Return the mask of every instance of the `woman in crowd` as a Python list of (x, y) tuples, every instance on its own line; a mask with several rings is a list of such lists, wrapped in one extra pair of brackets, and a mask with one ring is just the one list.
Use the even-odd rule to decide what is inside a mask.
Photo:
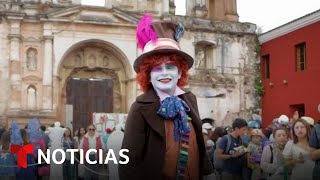
[[(85, 134), (87, 133), (86, 128), (82, 127), (78, 129), (76, 135), (77, 136), (74, 136), (76, 146), (79, 147), (80, 147), (80, 144)], [(83, 164), (78, 164), (78, 169), (77, 167), (78, 172), (77, 173), (78, 179), (83, 179), (85, 175), (85, 168)]]
[[(99, 149), (103, 149), (103, 144), (101, 136), (99, 136), (96, 132), (96, 127), (92, 124), (87, 127), (88, 133), (86, 134), (85, 135), (80, 143), (80, 149), (83, 149), (84, 151), (84, 156), (88, 150), (91, 149), (96, 149), (97, 151), (97, 153), (95, 153), (91, 151), (89, 155), (89, 157), (90, 161), (94, 161), (97, 160), (98, 162), (99, 150)], [(85, 175), (85, 179), (94, 179), (92, 180), (98, 179), (98, 174), (96, 173), (94, 173), (98, 171), (98, 165), (96, 164), (86, 164)]]
[(285, 146), (287, 142), (288, 134), (287, 129), (283, 127), (277, 127), (279, 128), (275, 128), (272, 134), (274, 141), (273, 143), (269, 145), (264, 147), (262, 154), (261, 161), (260, 165), (263, 172), (263, 176), (267, 179), (283, 179), (283, 173), (284, 159), (282, 153)]
[(77, 132), (75, 136), (74, 137), (76, 143), (79, 148), (80, 143), (82, 140), (84, 136), (87, 132), (85, 128), (83, 127), (82, 127), (77, 130), (75, 131)]
[(291, 180), (302, 180), (300, 179), (308, 180), (312, 180), (312, 173), (314, 166), (314, 161), (312, 161), (310, 157), (312, 148), (309, 145), (310, 127), (308, 123), (304, 120), (299, 118), (293, 124), (292, 132), (293, 138), (293, 140), (288, 141), (283, 152), (284, 157), (285, 159), (286, 165), (293, 169), (292, 170)]
[(212, 137), (213, 138), (211, 138), (214, 143), (216, 144), (217, 141), (224, 136), (225, 131), (224, 130), (222, 127), (216, 127), (213, 132)]
[[(63, 176), (65, 180), (70, 179), (75, 179), (75, 164), (71, 164), (70, 159), (71, 159), (71, 155), (70, 153), (66, 153), (66, 159), (63, 164)], [(72, 136), (70, 128), (66, 127), (66, 130), (63, 136), (63, 137), (62, 141), (64, 149), (73, 149), (77, 148), (75, 141)]]
[[(2, 180), (2, 178), (11, 179), (8, 177), (11, 177), (15, 175), (15, 168), (14, 166), (16, 165), (13, 154), (10, 153), (10, 133), (7, 131), (5, 131), (2, 135), (1, 139), (1, 143), (2, 145), (0, 151), (0, 174)], [(2, 176), (6, 176), (7, 177), (2, 177)]]

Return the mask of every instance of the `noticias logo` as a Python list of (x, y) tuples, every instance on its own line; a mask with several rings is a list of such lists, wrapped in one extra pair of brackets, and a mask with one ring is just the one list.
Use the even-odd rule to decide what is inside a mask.
[[(47, 164), (51, 164), (51, 160), (56, 164), (62, 164), (65, 162), (66, 158), (66, 153), (70, 153), (70, 163), (73, 164), (75, 163), (75, 152), (79, 152), (80, 155), (79, 164), (84, 164), (84, 160), (89, 164), (108, 164), (109, 161), (113, 161), (114, 164), (127, 164), (129, 161), (129, 157), (124, 153), (128, 153), (130, 151), (127, 149), (121, 149), (119, 152), (119, 156), (123, 158), (125, 160), (123, 161), (119, 161), (118, 163), (115, 153), (112, 149), (109, 149), (104, 159), (103, 160), (104, 154), (102, 149), (97, 150), (95, 149), (89, 149), (84, 155), (84, 150), (82, 149), (69, 149), (65, 150), (61, 149), (56, 149), (52, 151), (52, 156), (51, 154), (51, 150), (47, 149), (45, 154), (41, 149), (38, 149), (38, 164), (42, 164), (41, 159), (43, 159)], [(18, 167), (26, 168), (27, 166), (27, 154), (33, 154), (34, 152), (34, 145), (30, 144), (22, 146), (16, 145), (11, 145), (11, 153), (13, 154), (17, 154), (17, 157)], [(97, 160), (91, 161), (89, 157), (93, 153), (98, 155), (98, 162)], [(57, 159), (58, 156), (60, 160)]]

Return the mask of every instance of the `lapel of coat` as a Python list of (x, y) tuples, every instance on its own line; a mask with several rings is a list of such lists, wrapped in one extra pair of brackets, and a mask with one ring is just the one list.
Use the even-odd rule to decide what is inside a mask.
[(137, 98), (137, 102), (141, 104), (141, 112), (143, 115), (146, 121), (153, 130), (155, 130), (163, 139), (165, 136), (165, 130), (164, 123), (164, 119), (157, 114), (157, 112), (160, 107), (160, 101), (155, 91), (151, 87), (146, 93), (141, 96)]
[(196, 133), (197, 132), (202, 132), (201, 127), (201, 121), (197, 111), (195, 107), (196, 103), (197, 103), (195, 98), (192, 98), (191, 93), (192, 92), (186, 92), (186, 93), (179, 96), (179, 97), (187, 103), (190, 109), (189, 113), (188, 111), (190, 117), (192, 118), (192, 123), (194, 127)]

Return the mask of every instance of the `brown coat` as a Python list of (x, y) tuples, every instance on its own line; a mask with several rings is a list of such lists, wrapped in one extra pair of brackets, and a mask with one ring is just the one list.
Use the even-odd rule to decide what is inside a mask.
[[(119, 175), (121, 180), (141, 180), (145, 179), (150, 180), (162, 180), (162, 171), (166, 144), (165, 141), (165, 132), (164, 119), (156, 113), (160, 106), (160, 101), (152, 87), (149, 91), (138, 97), (132, 105), (126, 122), (125, 133), (122, 145), (122, 149), (126, 149), (130, 150), (127, 154), (129, 158), (129, 163), (124, 165), (119, 164)], [(204, 175), (212, 174), (213, 170), (207, 158), (201, 127), (201, 120), (199, 116), (196, 98), (191, 92), (187, 92), (179, 96), (182, 99), (189, 105), (190, 109), (189, 115), (191, 116), (193, 125), (196, 133), (199, 152), (199, 159), (200, 165), (199, 169), (200, 175), (199, 180)]]

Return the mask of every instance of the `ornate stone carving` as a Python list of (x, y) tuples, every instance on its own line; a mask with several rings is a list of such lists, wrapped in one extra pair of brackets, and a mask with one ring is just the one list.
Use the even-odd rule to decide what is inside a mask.
[(80, 55), (76, 55), (75, 58), (74, 62), (75, 61), (74, 63), (76, 67), (80, 67), (82, 64), (81, 60), (81, 56)]
[(103, 66), (108, 66), (109, 64), (109, 60), (108, 56), (104, 56), (103, 59)]
[(190, 83), (198, 83), (214, 87), (218, 86), (216, 85), (222, 86), (226, 88), (235, 88), (236, 82), (234, 75), (230, 74), (224, 74), (224, 75), (217, 73), (213, 70), (197, 70), (196, 69), (195, 74), (189, 76)]
[(27, 51), (27, 59), (26, 64), (27, 62), (27, 68), (29, 71), (33, 71), (37, 70), (37, 50), (33, 48), (29, 48)]
[(92, 69), (96, 67), (96, 57), (92, 54), (91, 54), (88, 59), (87, 62), (87, 66), (88, 64), (89, 69)]
[(199, 48), (197, 50), (195, 61), (196, 59), (195, 68), (199, 69), (203, 69), (206, 68), (206, 55), (204, 50)]

